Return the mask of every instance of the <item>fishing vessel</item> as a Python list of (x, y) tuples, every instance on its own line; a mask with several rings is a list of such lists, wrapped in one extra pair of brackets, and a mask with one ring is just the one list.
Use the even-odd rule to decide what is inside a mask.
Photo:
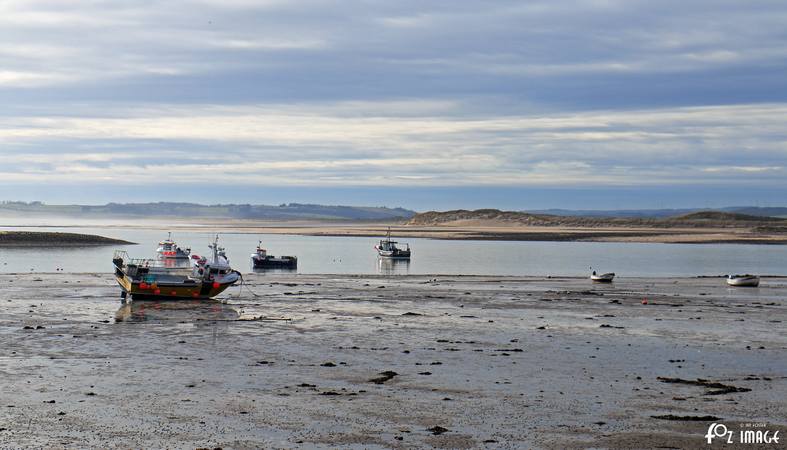
[(251, 260), (254, 268), (278, 268), (293, 269), (297, 268), (297, 256), (287, 256), (275, 257), (277, 256), (267, 254), (267, 250), (263, 246), (262, 241), (260, 240), (255, 252), (251, 254)]
[(389, 226), (386, 238), (380, 241), (375, 247), (378, 253), (379, 257), (383, 258), (400, 259), (410, 259), (411, 255), (409, 244), (404, 243), (400, 245), (405, 245), (404, 249), (397, 246), (398, 242), (392, 240), (390, 227)]
[(183, 263), (187, 263), (191, 257), (191, 248), (181, 248), (172, 240), (171, 231), (166, 240), (159, 242), (156, 252), (158, 259), (170, 262)]
[(746, 275), (729, 275), (726, 281), (728, 285), (738, 287), (756, 287), (759, 285), (760, 279), (757, 275), (744, 274)]
[(116, 251), (113, 257), (114, 275), (122, 290), (121, 296), (124, 300), (129, 297), (136, 299), (207, 299), (217, 296), (240, 279), (240, 273), (232, 269), (223, 248), (218, 246), (218, 236), (209, 246), (211, 253), (210, 258), (196, 256), (191, 259), (192, 263), (185, 267), (181, 266), (173, 267), (167, 265), (165, 260), (157, 259), (130, 259), (126, 251)]

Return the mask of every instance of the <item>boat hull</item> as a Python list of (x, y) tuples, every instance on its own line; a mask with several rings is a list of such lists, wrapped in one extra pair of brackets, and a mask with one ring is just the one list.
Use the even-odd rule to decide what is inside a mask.
[(383, 250), (378, 246), (374, 247), (377, 251), (379, 257), (389, 259), (411, 259), (411, 252), (407, 250), (395, 249), (397, 250)]
[(136, 281), (123, 274), (116, 274), (115, 277), (123, 292), (123, 297), (127, 298), (152, 300), (173, 299), (209, 299), (219, 295), (236, 282), (236, 280), (221, 283), (207, 282), (181, 283), (155, 283), (148, 284), (141, 281)]
[(297, 258), (291, 257), (283, 257), (277, 258), (273, 257), (263, 258), (258, 258), (252, 257), (252, 263), (254, 268), (286, 268), (293, 269), (297, 268)]

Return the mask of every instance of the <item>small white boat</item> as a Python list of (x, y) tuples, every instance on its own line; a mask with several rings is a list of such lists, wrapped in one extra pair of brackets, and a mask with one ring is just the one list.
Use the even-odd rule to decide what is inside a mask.
[(597, 274), (596, 271), (593, 271), (590, 277), (592, 281), (597, 282), (604, 282), (608, 283), (612, 282), (615, 276), (615, 273), (611, 273)]
[(760, 279), (757, 275), (744, 274), (746, 275), (729, 275), (726, 280), (728, 285), (732, 286), (741, 287), (756, 287), (759, 285)]

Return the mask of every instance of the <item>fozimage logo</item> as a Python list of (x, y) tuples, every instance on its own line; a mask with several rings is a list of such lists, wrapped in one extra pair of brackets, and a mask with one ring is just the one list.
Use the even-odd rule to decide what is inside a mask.
[(779, 444), (779, 430), (773, 431), (766, 429), (764, 423), (750, 423), (742, 424), (742, 428), (747, 428), (739, 430), (737, 434), (722, 423), (711, 423), (705, 436), (708, 444), (712, 444), (714, 439), (718, 439), (727, 444), (739, 443), (740, 444)]

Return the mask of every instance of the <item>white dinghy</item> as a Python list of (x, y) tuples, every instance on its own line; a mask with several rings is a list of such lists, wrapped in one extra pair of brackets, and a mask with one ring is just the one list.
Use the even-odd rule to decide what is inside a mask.
[(615, 276), (615, 273), (609, 273), (597, 274), (596, 271), (593, 271), (590, 277), (591, 280), (595, 282), (609, 283), (612, 282)]
[(728, 285), (738, 287), (758, 287), (760, 280), (759, 276), (747, 274), (743, 275), (729, 275), (726, 281)]

